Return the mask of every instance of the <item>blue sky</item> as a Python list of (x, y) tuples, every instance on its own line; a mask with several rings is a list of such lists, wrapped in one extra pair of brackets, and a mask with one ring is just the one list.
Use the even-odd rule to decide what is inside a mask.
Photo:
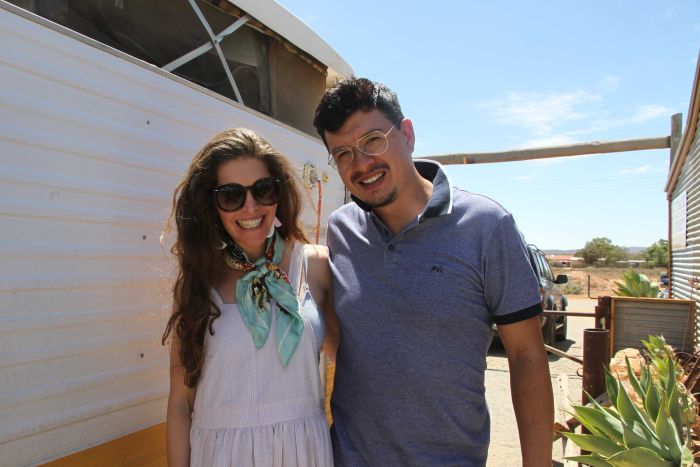
[[(397, 92), (405, 115), (412, 119), (417, 137), (415, 156), (440, 153), (502, 151), (510, 149), (670, 135), (670, 115), (682, 112), (684, 126), (700, 43), (700, 1), (603, 1), (571, 2), (465, 1), (433, 2), (357, 0), (352, 2), (299, 0), (277, 0), (282, 5), (311, 27), (351, 65), (357, 75), (381, 81)], [(669, 150), (653, 150), (550, 160), (447, 167), (456, 185), (495, 199), (512, 212), (526, 239), (544, 249), (573, 249), (582, 247), (589, 239), (603, 235), (621, 246), (646, 246), (668, 235), (666, 195), (663, 190), (668, 172)]]

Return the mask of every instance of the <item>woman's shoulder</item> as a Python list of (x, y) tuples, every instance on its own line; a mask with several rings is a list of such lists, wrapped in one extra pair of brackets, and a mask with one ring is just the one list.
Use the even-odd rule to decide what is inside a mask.
[(329, 257), (329, 251), (327, 246), (316, 244), (303, 244), (305, 255), (310, 259), (319, 260), (327, 260)]

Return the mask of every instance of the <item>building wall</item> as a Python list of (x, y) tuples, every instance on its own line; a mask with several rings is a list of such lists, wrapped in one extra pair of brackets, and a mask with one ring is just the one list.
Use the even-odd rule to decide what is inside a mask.
[[(671, 276), (672, 294), (674, 298), (693, 299), (697, 301), (700, 297), (700, 285), (694, 289), (689, 282), (694, 278), (700, 279), (700, 145), (698, 135), (700, 131), (699, 126), (681, 172), (678, 182), (672, 194), (672, 203), (685, 194), (686, 198), (686, 231), (685, 235), (686, 241), (684, 248), (672, 245), (672, 257)], [(671, 224), (673, 230), (674, 218), (678, 217), (672, 210)], [(696, 329), (696, 342), (700, 342), (697, 338), (700, 334), (700, 329)]]
[[(306, 161), (325, 170), (326, 153), (320, 141), (181, 79), (4, 3), (0, 8), (0, 54), (0, 302), (0, 464), (10, 466), (32, 464), (60, 457), (164, 421), (168, 386), (168, 352), (159, 342), (170, 308), (169, 292), (174, 264), (158, 240), (171, 205), (172, 192), (196, 151), (216, 132), (228, 127), (245, 126), (258, 132), (289, 156), (300, 174)], [(321, 224), (326, 225), (328, 212), (342, 204), (345, 194), (337, 174), (328, 170), (329, 182), (324, 185), (324, 208)], [(305, 204), (303, 220), (309, 230), (316, 225), (315, 205)]]

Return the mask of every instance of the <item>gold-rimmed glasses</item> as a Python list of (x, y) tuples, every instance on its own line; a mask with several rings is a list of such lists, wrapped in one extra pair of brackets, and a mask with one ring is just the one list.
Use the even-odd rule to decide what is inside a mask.
[(329, 155), (328, 163), (339, 172), (347, 170), (352, 164), (354, 157), (354, 153), (352, 149), (354, 147), (359, 151), (367, 155), (378, 156), (384, 154), (388, 148), (388, 135), (398, 124), (394, 124), (387, 132), (376, 130), (369, 132), (353, 142), (333, 150)]

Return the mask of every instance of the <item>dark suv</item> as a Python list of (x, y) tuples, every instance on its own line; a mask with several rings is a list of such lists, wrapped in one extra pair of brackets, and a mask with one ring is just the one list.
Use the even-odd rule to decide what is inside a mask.
[[(527, 244), (531, 264), (538, 279), (541, 299), (544, 310), (556, 310), (565, 311), (568, 305), (568, 300), (565, 294), (560, 291), (559, 285), (564, 284), (568, 282), (568, 276), (562, 274), (554, 278), (552, 271), (543, 252), (533, 244)], [(542, 331), (545, 344), (552, 345), (552, 333), (556, 341), (562, 341), (566, 339), (567, 329), (567, 316), (546, 317), (542, 316)]]

